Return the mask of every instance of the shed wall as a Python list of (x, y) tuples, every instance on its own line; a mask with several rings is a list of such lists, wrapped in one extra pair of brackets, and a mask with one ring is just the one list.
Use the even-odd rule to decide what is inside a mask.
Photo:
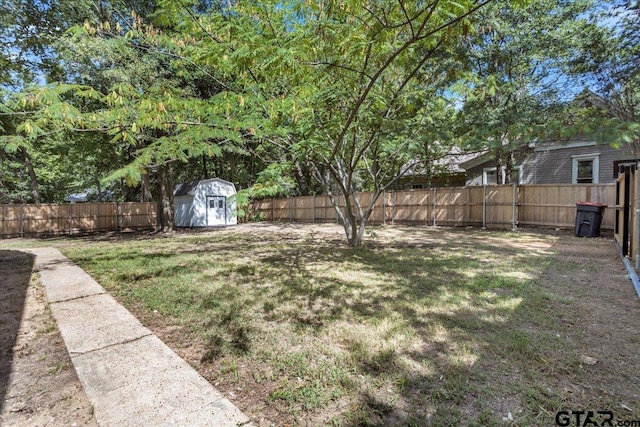
[(226, 225), (237, 225), (237, 209), (235, 196), (236, 192), (235, 188), (232, 184), (219, 180), (206, 180), (199, 183), (194, 194), (194, 199), (193, 204), (199, 208), (193, 210), (198, 224), (193, 226), (207, 226), (207, 213), (206, 209), (208, 196), (226, 196)]
[(193, 196), (175, 196), (174, 199), (174, 222), (176, 226), (181, 227), (189, 227), (198, 226), (199, 224), (194, 223), (194, 211)]
[(174, 207), (175, 225), (179, 227), (202, 227), (207, 226), (207, 197), (212, 196), (226, 196), (226, 203), (225, 222), (216, 223), (215, 225), (237, 225), (237, 219), (236, 191), (233, 184), (217, 179), (200, 181), (193, 191), (193, 195), (179, 196), (174, 197)]

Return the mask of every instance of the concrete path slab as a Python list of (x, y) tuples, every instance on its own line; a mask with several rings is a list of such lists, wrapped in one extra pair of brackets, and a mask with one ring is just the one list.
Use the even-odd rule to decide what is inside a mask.
[[(155, 336), (151, 335), (124, 345), (116, 345), (75, 357), (74, 362), (79, 377), (87, 379), (86, 391), (90, 401), (110, 415), (107, 425), (119, 426), (130, 424), (133, 419), (136, 425), (210, 426), (237, 425), (249, 421), (229, 401), (225, 399), (202, 377)], [(140, 368), (132, 371), (132, 365)], [(123, 406), (127, 408), (126, 413), (122, 410)]]
[(49, 248), (43, 248), (37, 250), (36, 268), (40, 273), (41, 278), (46, 288), (47, 297), (50, 302), (58, 302), (93, 295), (104, 294), (107, 292), (103, 288), (84, 271), (80, 269), (65, 257), (63, 257), (57, 249)]
[(95, 410), (95, 418), (101, 426), (250, 426), (250, 420), (198, 373), (145, 327), (86, 273), (72, 263), (55, 248), (31, 250), (36, 255), (35, 266), (44, 284), (51, 307), (79, 378)]
[(52, 314), (57, 321), (59, 329), (71, 356), (101, 349), (110, 346), (135, 340), (153, 334), (150, 330), (145, 327), (127, 310), (115, 301), (110, 294), (102, 294), (51, 303)]

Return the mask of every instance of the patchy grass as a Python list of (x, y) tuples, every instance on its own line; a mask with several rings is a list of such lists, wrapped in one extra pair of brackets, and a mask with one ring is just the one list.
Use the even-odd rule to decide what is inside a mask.
[(437, 425), (554, 425), (556, 411), (567, 408), (600, 410), (618, 405), (618, 401), (575, 386), (585, 369), (580, 360), (581, 338), (576, 330), (575, 297), (545, 278), (549, 271), (565, 271), (552, 249), (559, 237), (529, 234), (430, 229), (375, 229), (376, 239), (361, 249), (344, 248), (338, 229), (327, 226), (297, 229), (243, 228), (196, 236), (103, 242), (62, 247), (63, 253), (84, 268), (218, 388), (223, 391), (259, 425), (330, 425), (334, 426)]

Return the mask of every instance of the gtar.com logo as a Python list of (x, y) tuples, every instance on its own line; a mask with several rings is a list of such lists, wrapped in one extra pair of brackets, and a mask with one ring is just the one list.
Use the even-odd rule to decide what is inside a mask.
[(564, 410), (558, 412), (555, 417), (556, 425), (560, 427), (603, 427), (607, 426), (612, 427), (616, 426), (623, 427), (640, 427), (640, 420), (620, 420), (614, 421), (614, 415), (612, 411), (572, 410)]
[(557, 426), (564, 427), (572, 426), (581, 427), (593, 426), (594, 427), (614, 426), (613, 420), (614, 416), (612, 411), (597, 411), (585, 410), (583, 411), (559, 411), (556, 415), (555, 420)]

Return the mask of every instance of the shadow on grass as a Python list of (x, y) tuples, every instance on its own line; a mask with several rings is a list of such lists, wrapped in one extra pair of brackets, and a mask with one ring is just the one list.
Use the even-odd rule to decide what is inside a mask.
[(14, 348), (17, 339), (26, 298), (27, 289), (29, 285), (34, 261), (34, 256), (28, 253), (9, 250), (0, 250), (0, 274), (2, 278), (0, 282), (0, 413), (2, 412), (6, 403), (7, 392), (14, 354)]
[[(556, 260), (553, 251), (527, 251), (497, 242), (464, 241), (462, 235), (452, 245), (424, 244), (419, 247), (373, 245), (369, 248), (351, 249), (338, 244), (300, 239), (290, 242), (258, 243), (253, 235), (235, 238), (234, 244), (196, 237), (167, 248), (159, 244), (140, 253), (133, 250), (80, 255), (87, 263), (119, 265), (123, 260), (131, 266), (115, 273), (115, 281), (127, 281), (131, 287), (161, 288), (156, 282), (171, 278), (171, 294), (163, 296), (162, 304), (189, 305), (197, 314), (195, 322), (204, 333), (205, 353), (201, 360), (212, 363), (229, 354), (251, 355), (259, 336), (280, 325), (292, 325), (295, 334), (315, 336), (345, 323), (357, 329), (339, 343), (349, 364), (347, 376), (365, 385), (343, 387), (356, 392), (347, 410), (338, 411), (336, 425), (500, 425), (510, 412), (523, 425), (546, 425), (563, 402), (557, 391), (545, 386), (544, 374), (576, 374), (569, 354), (558, 369), (548, 362), (558, 355), (549, 349), (567, 347), (553, 332), (554, 315), (565, 308), (565, 301), (557, 300), (538, 286), (539, 276)], [(295, 406), (317, 408), (304, 394), (316, 390), (310, 385), (300, 386), (299, 396), (288, 392), (289, 380), (296, 386), (296, 376), (278, 380), (282, 386), (270, 395)], [(390, 329), (359, 337), (357, 332), (377, 327), (389, 321)], [(415, 345), (397, 344), (405, 336), (414, 337)], [(522, 270), (522, 276), (511, 275), (511, 268)], [(298, 420), (306, 414), (304, 409), (294, 413)], [(282, 421), (290, 423), (285, 407)], [(331, 405), (331, 397), (322, 404)], [(282, 354), (291, 351), (283, 346)], [(359, 277), (349, 276), (355, 270)]]

